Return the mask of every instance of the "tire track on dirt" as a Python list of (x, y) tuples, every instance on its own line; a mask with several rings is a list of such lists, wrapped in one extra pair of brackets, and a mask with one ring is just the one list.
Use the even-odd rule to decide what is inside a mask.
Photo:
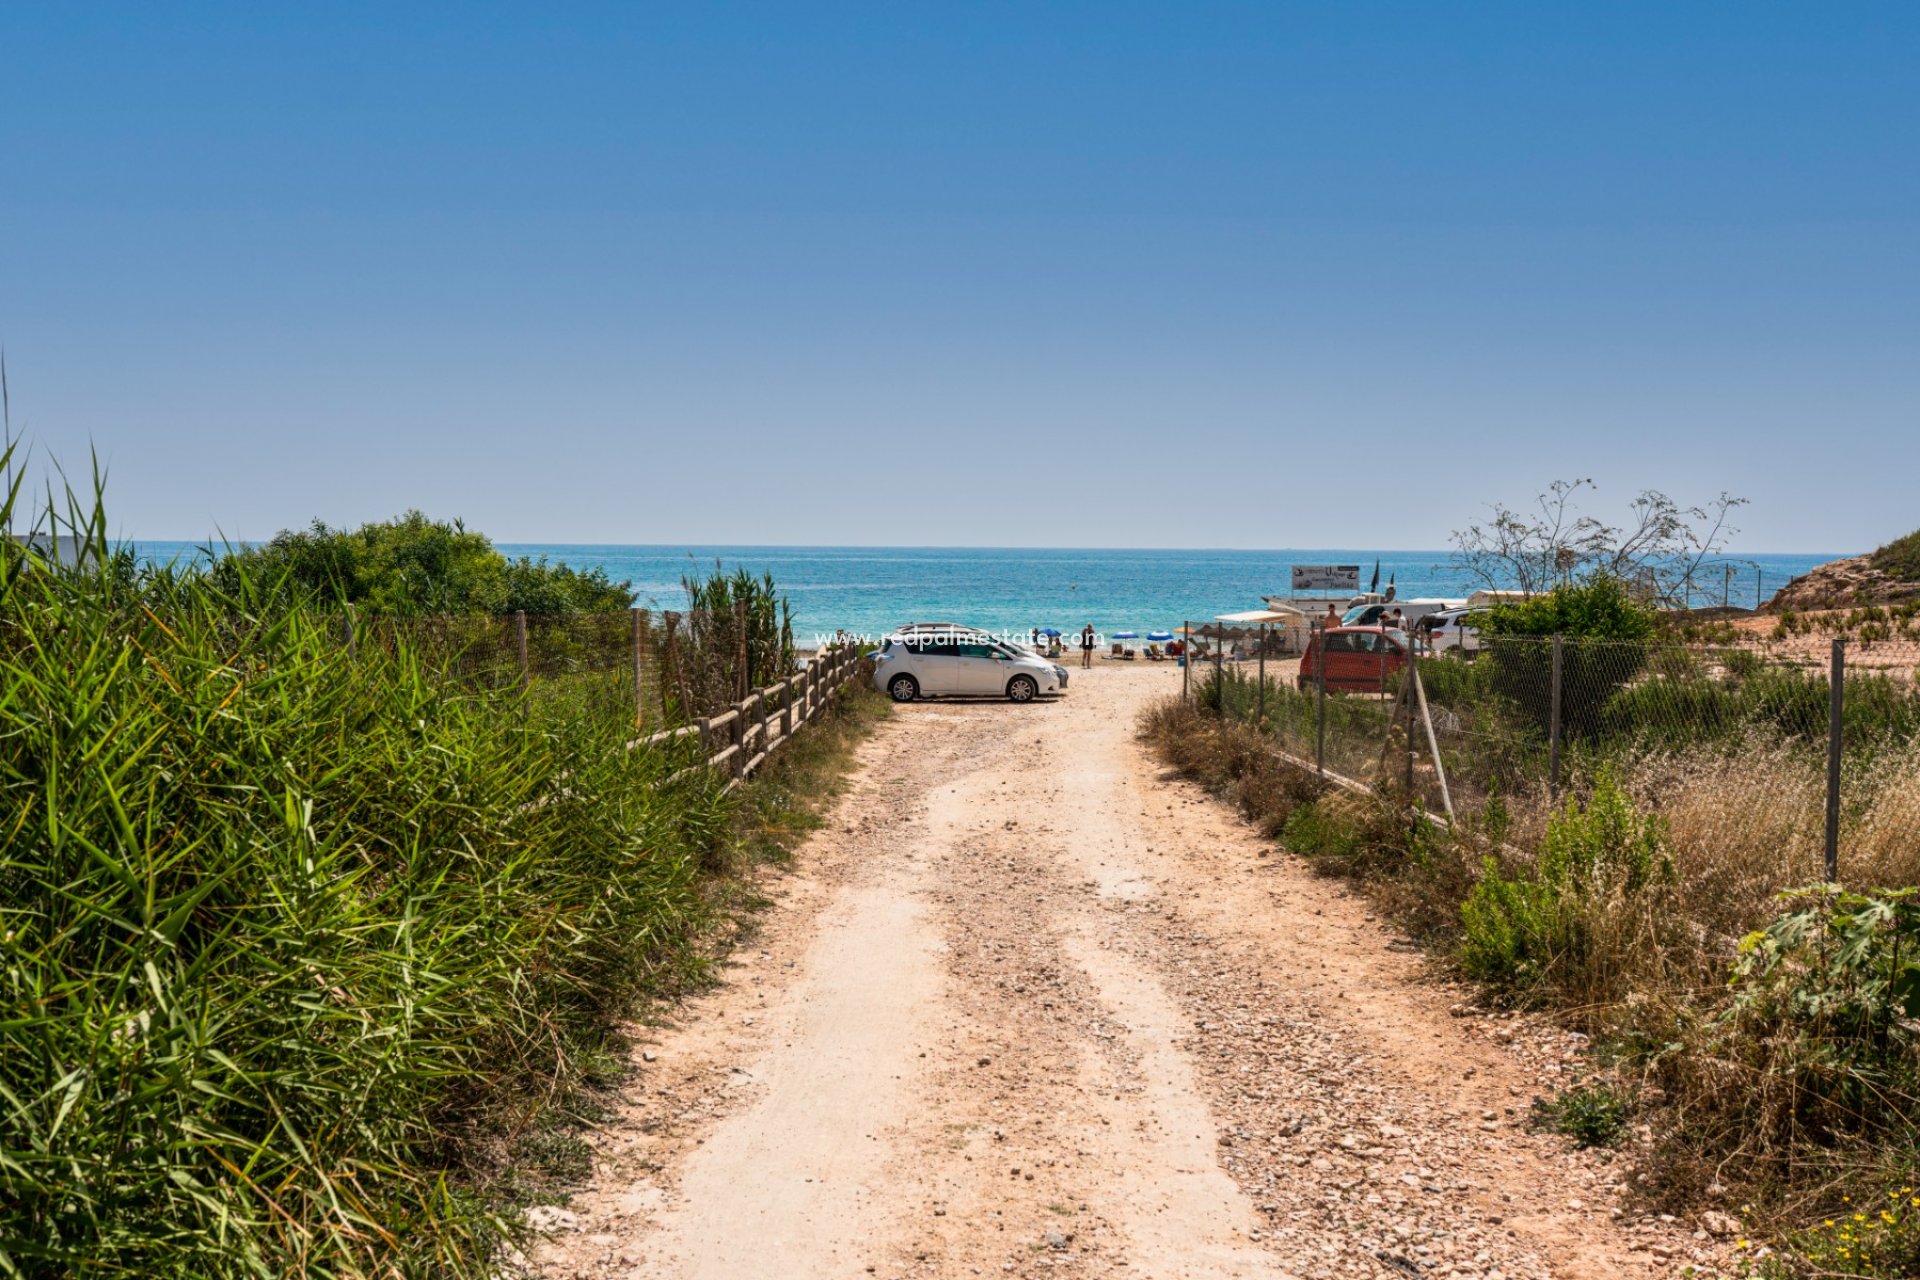
[(690, 1003), (675, 1025), (651, 1032), (630, 1101), (602, 1135), (598, 1173), (535, 1255), (549, 1277), (1088, 1275), (1154, 1277), (1652, 1277), (1712, 1251), (1676, 1225), (1615, 1222), (1620, 1178), (1602, 1160), (1520, 1127), (1539, 1072), (1521, 1053), (1561, 1055), (1552, 1029), (1505, 1023), (1511, 1043), (1480, 1035), (1446, 1011), (1461, 995), (1433, 979), (1354, 898), (1274, 850), (1187, 784), (1162, 780), (1130, 738), (1134, 710), (1178, 679), (1170, 669), (1096, 670), (1061, 705), (931, 704), (906, 707), (861, 751), (861, 780), (775, 888), (778, 902), (719, 990)]

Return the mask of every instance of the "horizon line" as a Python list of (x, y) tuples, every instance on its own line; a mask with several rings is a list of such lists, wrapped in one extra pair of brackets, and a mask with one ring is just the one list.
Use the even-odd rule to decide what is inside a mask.
[[(970, 544), (725, 542), (565, 542), (488, 538), (496, 548), (617, 549), (659, 551), (676, 551), (705, 549), (806, 551), (817, 550), (1130, 552), (1228, 552), (1254, 554), (1309, 553), (1355, 553), (1359, 548), (1293, 546), (1287, 547), (1132, 545), (1078, 546), (1044, 544)], [(1836, 559), (1872, 554), (1866, 551), (1752, 549), (1719, 553), (1710, 563), (1748, 556), (1823, 556)], [(133, 545), (162, 543), (198, 547), (218, 545), (244, 546), (272, 539), (128, 537), (115, 540)], [(1365, 549), (1364, 555), (1415, 554), (1454, 555), (1446, 548), (1384, 547)]]

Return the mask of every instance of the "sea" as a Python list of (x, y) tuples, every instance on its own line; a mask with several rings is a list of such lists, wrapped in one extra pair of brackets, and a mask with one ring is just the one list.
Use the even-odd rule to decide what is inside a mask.
[[(631, 581), (644, 605), (670, 610), (684, 605), (683, 577), (723, 568), (770, 574), (793, 607), (796, 640), (805, 644), (840, 631), (876, 637), (907, 621), (950, 621), (1019, 635), (1039, 626), (1075, 632), (1090, 622), (1103, 636), (1130, 630), (1144, 633), (1260, 607), (1264, 596), (1290, 597), (1293, 566), (1359, 564), (1363, 591), (1378, 567), (1380, 588), (1392, 583), (1399, 598), (1463, 597), (1476, 586), (1443, 550), (1286, 549), (1258, 550), (573, 545), (500, 543), (502, 553), (606, 570), (614, 579)], [(1694, 604), (1751, 607), (1803, 573), (1842, 554), (1758, 554), (1715, 562), (1697, 580)], [(135, 544), (142, 557), (157, 561), (196, 555), (193, 543), (141, 542)]]

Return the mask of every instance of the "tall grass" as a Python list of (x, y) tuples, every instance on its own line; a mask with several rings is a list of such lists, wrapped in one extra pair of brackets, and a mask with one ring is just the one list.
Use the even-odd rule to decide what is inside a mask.
[(268, 583), (139, 569), (109, 553), (99, 504), (40, 514), (44, 532), (62, 519), (94, 548), (79, 566), (59, 566), (8, 541), (0, 553), (0, 1276), (476, 1276), (512, 1226), (474, 1186), (484, 1167), (641, 988), (679, 972), (711, 911), (700, 890), (702, 860), (731, 838), (729, 803), (709, 781), (662, 785), (674, 761), (619, 747), (630, 721), (619, 715), (530, 715), (516, 692), (447, 681), (403, 639), (348, 657), (335, 633)]

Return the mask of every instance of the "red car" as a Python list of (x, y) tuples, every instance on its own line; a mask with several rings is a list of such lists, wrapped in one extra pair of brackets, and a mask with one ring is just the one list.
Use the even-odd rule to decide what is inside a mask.
[(1323, 650), (1326, 687), (1329, 691), (1382, 692), (1388, 676), (1406, 667), (1411, 643), (1405, 632), (1378, 626), (1341, 626), (1314, 633), (1302, 660), (1296, 686), (1302, 690), (1313, 689), (1320, 674)]

